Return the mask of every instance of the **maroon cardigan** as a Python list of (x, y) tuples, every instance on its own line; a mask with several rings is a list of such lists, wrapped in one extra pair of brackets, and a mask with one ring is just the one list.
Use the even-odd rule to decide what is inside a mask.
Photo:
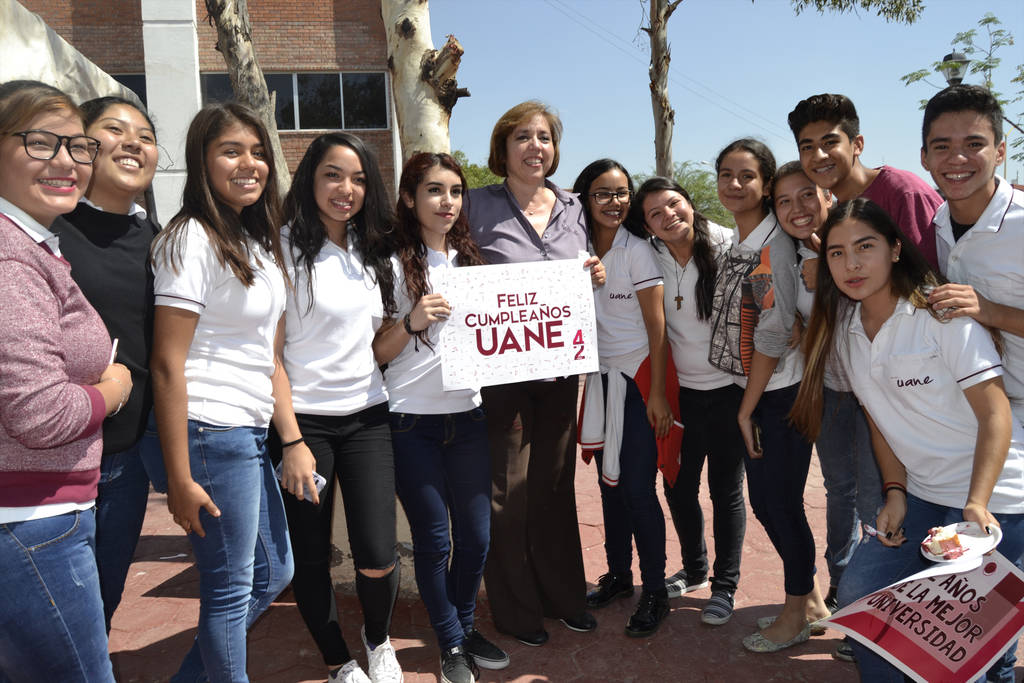
[(112, 343), (101, 320), (70, 276), (70, 265), (63, 259), (53, 255), (4, 215), (0, 213), (0, 427), (0, 507), (23, 507), (66, 502), (83, 503), (95, 499), (102, 445), (100, 428), (106, 413), (102, 395), (93, 387), (106, 367)]

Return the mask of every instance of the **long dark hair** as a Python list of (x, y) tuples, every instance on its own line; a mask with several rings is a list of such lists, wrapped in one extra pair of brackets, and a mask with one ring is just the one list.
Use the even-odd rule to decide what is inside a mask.
[(922, 286), (936, 286), (945, 282), (944, 278), (934, 272), (921, 253), (881, 207), (866, 198), (857, 198), (834, 207), (820, 230), (821, 243), (817, 273), (817, 282), (811, 316), (802, 344), (805, 357), (804, 371), (797, 398), (789, 416), (796, 428), (811, 441), (817, 440), (822, 417), (824, 376), (829, 355), (835, 352), (836, 332), (840, 319), (852, 314), (852, 301), (840, 291), (831, 274), (827, 259), (827, 245), (831, 230), (841, 222), (851, 219), (865, 223), (882, 236), (891, 248), (900, 245), (899, 260), (892, 263), (890, 279), (890, 291), (896, 296), (908, 299), (915, 307), (924, 309), (941, 321), (928, 304)]
[(296, 268), (305, 270), (310, 303), (308, 311), (313, 307), (314, 264), (319, 253), (328, 238), (314, 194), (315, 176), (316, 170), (329, 150), (338, 145), (350, 148), (358, 156), (365, 178), (365, 192), (362, 208), (350, 219), (347, 229), (354, 237), (354, 245), (361, 257), (365, 268), (379, 286), (386, 316), (393, 316), (397, 310), (394, 297), (394, 280), (390, 262), (391, 245), (386, 241), (393, 234), (394, 217), (375, 155), (368, 149), (360, 138), (345, 132), (334, 132), (321, 135), (310, 143), (296, 171), (284, 204), (284, 213), (290, 225), (289, 246), (296, 255)]
[(643, 203), (647, 196), (660, 191), (675, 191), (685, 198), (693, 211), (693, 222), (694, 240), (691, 257), (695, 263), (698, 271), (698, 279), (695, 290), (697, 316), (700, 321), (707, 321), (712, 313), (712, 305), (717, 274), (717, 261), (712, 242), (707, 218), (696, 209), (688, 192), (672, 179), (656, 176), (644, 181), (636, 193), (626, 218), (626, 225), (631, 232), (649, 236), (653, 247), (658, 250), (667, 247), (647, 229), (643, 209)]
[[(233, 274), (248, 287), (255, 281), (247, 239), (253, 240), (272, 256), (277, 266), (284, 270), (279, 238), (281, 211), (274, 157), (267, 130), (255, 112), (243, 105), (233, 102), (206, 105), (192, 120), (186, 137), (186, 161), (187, 173), (181, 210), (175, 215), (153, 243), (154, 256), (165, 259), (176, 272), (180, 265), (184, 247), (183, 240), (184, 229), (190, 220), (195, 220), (203, 226), (220, 264), (229, 267)], [(235, 123), (251, 129), (259, 138), (264, 150), (268, 171), (265, 187), (258, 200), (237, 213), (212, 191), (208, 175), (206, 153), (209, 145), (229, 127)]]
[[(468, 190), (468, 184), (460, 166), (450, 154), (421, 152), (413, 155), (404, 166), (399, 185), (399, 198), (397, 203), (395, 228), (396, 252), (402, 266), (407, 294), (414, 305), (423, 296), (431, 292), (431, 287), (427, 279), (427, 249), (422, 239), (421, 227), (414, 207), (408, 207), (404, 198), (415, 200), (418, 188), (429, 170), (439, 167), (457, 174), (462, 185), (463, 196)], [(446, 245), (458, 251), (458, 265), (463, 266), (485, 264), (475, 242), (470, 235), (467, 209), (464, 205), (451, 229), (446, 236)], [(416, 333), (417, 338), (428, 347), (432, 348), (427, 335), (428, 328)]]

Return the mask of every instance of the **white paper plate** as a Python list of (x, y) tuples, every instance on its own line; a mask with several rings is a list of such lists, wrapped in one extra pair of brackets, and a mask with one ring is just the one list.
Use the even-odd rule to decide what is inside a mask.
[[(1002, 533), (1000, 527), (992, 526), (992, 534), (987, 534), (977, 523), (965, 521), (941, 527), (946, 530), (952, 530), (957, 534), (964, 553), (957, 558), (947, 559), (940, 555), (933, 554), (926, 550), (923, 546), (919, 546), (924, 557), (932, 561), (943, 563), (956, 562), (967, 559), (977, 558), (994, 549), (1002, 539)], [(930, 535), (921, 542), (927, 542), (931, 537)]]

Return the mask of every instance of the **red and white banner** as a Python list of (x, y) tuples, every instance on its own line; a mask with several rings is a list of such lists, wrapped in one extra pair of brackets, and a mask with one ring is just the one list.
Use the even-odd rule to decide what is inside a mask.
[(452, 307), (451, 316), (441, 330), (440, 349), (444, 390), (452, 390), (572, 375), (597, 371), (598, 365), (594, 303), (590, 274), (583, 268), (584, 254), (578, 259), (455, 268), (443, 271), (433, 283), (434, 290), (443, 294)]
[(821, 622), (846, 633), (879, 654), (916, 681), (958, 683), (973, 680), (992, 665), (1024, 631), (1024, 574), (1003, 556), (996, 552), (971, 563), (939, 564), (860, 599)]

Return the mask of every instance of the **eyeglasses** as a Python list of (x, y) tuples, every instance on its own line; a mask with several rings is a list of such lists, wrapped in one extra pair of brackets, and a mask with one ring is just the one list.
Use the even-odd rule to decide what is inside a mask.
[(63, 144), (74, 162), (82, 164), (91, 164), (97, 156), (100, 148), (99, 140), (85, 135), (75, 136), (63, 136), (44, 130), (31, 130), (12, 133), (13, 136), (18, 136), (22, 138), (25, 151), (31, 158), (46, 161), (55, 158)]
[(600, 191), (589, 194), (593, 199), (595, 204), (600, 205), (605, 205), (611, 202), (614, 197), (621, 203), (628, 203), (632, 195), (632, 192), (628, 190), (620, 190), (616, 192), (604, 191)]

